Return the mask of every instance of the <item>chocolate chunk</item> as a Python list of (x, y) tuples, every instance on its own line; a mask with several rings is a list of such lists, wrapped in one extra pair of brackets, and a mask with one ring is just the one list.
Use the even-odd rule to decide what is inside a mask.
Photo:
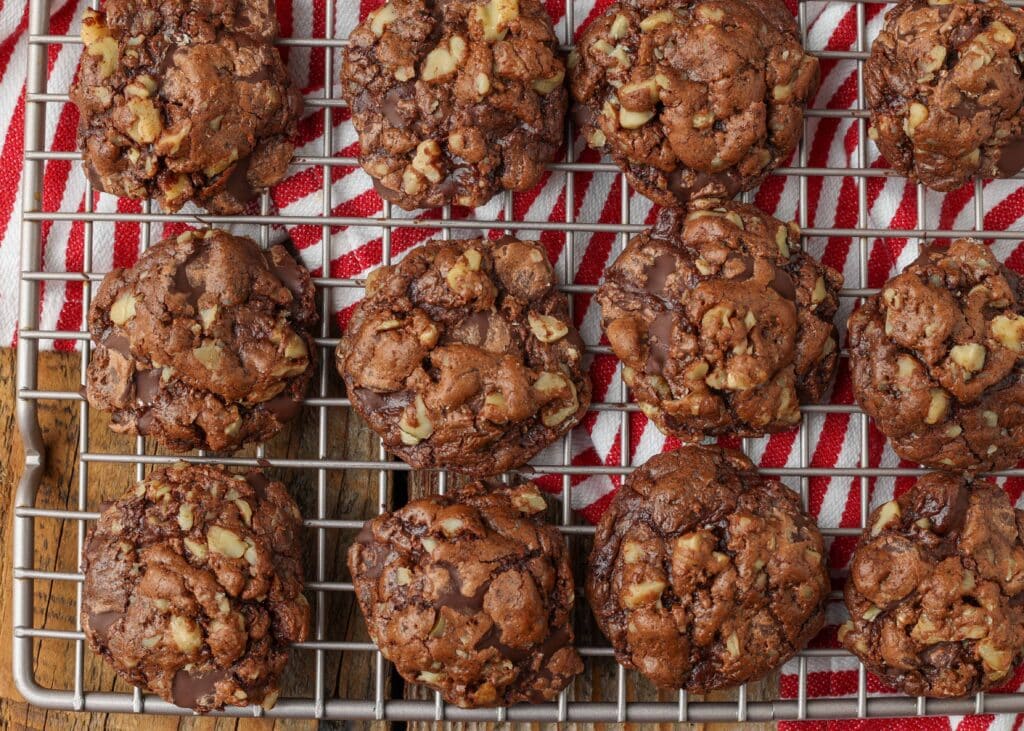
[(1017, 136), (1007, 140), (999, 152), (999, 157), (997, 163), (997, 168), (999, 173), (998, 177), (1011, 177), (1017, 173), (1024, 169), (1024, 136)]
[(217, 693), (216, 684), (229, 678), (228, 673), (222, 670), (215, 670), (202, 675), (195, 675), (184, 669), (180, 669), (175, 673), (172, 683), (171, 701), (178, 706), (193, 709), (200, 709), (216, 698)]
[(206, 713), (230, 705), (262, 704), (268, 709), (276, 699), (291, 643), (306, 641), (309, 633), (309, 606), (303, 594), (301, 514), (283, 485), (254, 472), (244, 477), (213, 466), (178, 465), (156, 470), (116, 502), (106, 505), (86, 538), (83, 550), (82, 624), (88, 646), (105, 660), (123, 680), (180, 706)]
[(137, 400), (141, 405), (148, 406), (154, 403), (159, 395), (163, 370), (161, 369), (153, 369), (149, 370), (136, 372), (134, 379), (136, 395)]
[(776, 480), (762, 478), (748, 459), (737, 451), (707, 446), (690, 446), (655, 456), (628, 476), (598, 525), (589, 564), (587, 594), (599, 626), (611, 642), (618, 662), (647, 676), (656, 686), (702, 693), (759, 679), (794, 656), (823, 626), (830, 583), (825, 561), (823, 539), (813, 520), (801, 509), (798, 495)]
[(565, 543), (556, 528), (543, 524), (544, 500), (534, 483), (495, 487), (475, 482), (444, 495), (419, 499), (367, 523), (349, 550), (348, 563), (359, 604), (373, 640), (407, 682), (422, 683), (440, 692), (446, 701), (464, 707), (503, 706), (523, 702), (552, 702), (583, 668), (573, 644), (572, 615), (575, 591)]
[(89, 618), (89, 624), (98, 641), (105, 644), (108, 640), (109, 632), (112, 626), (124, 616), (122, 611), (103, 611), (96, 613), (90, 613)]

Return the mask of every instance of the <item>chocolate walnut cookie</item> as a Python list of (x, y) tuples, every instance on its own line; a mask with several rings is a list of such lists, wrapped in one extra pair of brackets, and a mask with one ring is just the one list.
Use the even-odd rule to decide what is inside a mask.
[(420, 499), (368, 523), (350, 549), (348, 559), (358, 601), (375, 643), (407, 681), (425, 684), (442, 693), (446, 701), (465, 707), (504, 706), (516, 703), (553, 701), (583, 668), (573, 645), (572, 612), (575, 590), (564, 541), (556, 529), (541, 522), (546, 503), (533, 483), (496, 489), (478, 482), (446, 495)]
[(303, 98), (290, 82), (273, 42), (278, 29), (271, 0), (106, 0), (103, 12), (85, 10), (81, 35), (85, 46), (77, 79), (69, 92), (81, 115), (78, 133), (86, 173), (96, 189), (131, 198), (156, 198), (166, 211), (175, 211), (191, 200), (215, 213), (239, 213), (261, 190), (281, 180), (290, 161)]
[(607, 150), (635, 188), (659, 205), (686, 207), (689, 201), (708, 198), (728, 199), (755, 186), (794, 150), (802, 134), (803, 108), (818, 86), (818, 59), (804, 53), (794, 19), (781, 0), (634, 0), (612, 5), (586, 29), (569, 63), (571, 84), (580, 130), (592, 147)]
[(342, 92), (352, 111), (352, 121), (360, 135), (360, 162), (382, 197), (407, 209), (453, 204), (480, 206), (501, 190), (521, 191), (535, 186), (562, 143), (567, 94), (563, 85), (565, 69), (550, 21), (540, 0), (392, 0), (373, 12), (351, 33), (342, 71)]
[(1020, 58), (1024, 48), (1024, 14), (996, 0), (981, 3), (970, 0), (904, 0), (887, 14), (885, 25), (873, 43), (871, 54), (864, 67), (865, 89), (873, 119), (869, 134), (896, 170), (939, 191), (956, 189), (973, 176), (1008, 177), (1024, 168), (1024, 80), (1021, 76)]
[(912, 696), (955, 697), (982, 691), (1008, 680), (1024, 649), (1024, 513), (1013, 509), (1007, 496), (995, 484), (982, 480), (972, 482), (960, 476), (935, 473), (923, 477), (910, 491), (874, 510), (855, 551), (844, 595), (852, 618), (839, 628), (840, 641), (885, 681)]
[(947, 250), (925, 248), (918, 259), (853, 314), (849, 321), (851, 371), (855, 398), (891, 441), (897, 455), (939, 470), (993, 470), (1011, 467), (1024, 458), (1024, 281), (999, 263), (988, 248), (976, 241), (961, 238)]
[(624, 365), (623, 376), (644, 413), (664, 432), (695, 442), (707, 435), (729, 433), (752, 437), (788, 429), (800, 422), (800, 402), (819, 400), (832, 381), (838, 361), (837, 334), (833, 321), (843, 277), (801, 251), (796, 224), (786, 225), (750, 205), (730, 203), (718, 208), (694, 210), (687, 214), (666, 208), (653, 228), (635, 237), (606, 273), (598, 294), (604, 329), (612, 348)]
[(314, 288), (307, 271), (280, 244), (262, 253), (253, 241), (213, 230), (189, 231), (149, 247), (133, 268), (113, 270), (102, 282), (90, 309), (89, 326), (94, 346), (87, 373), (86, 396), (93, 407), (112, 412), (111, 429), (153, 437), (170, 450), (183, 451), (199, 448), (223, 452), (269, 438), (297, 414), (316, 363), (316, 348), (309, 332), (316, 320)]
[(612, 644), (618, 661), (628, 668), (638, 670), (658, 686), (704, 692), (757, 679), (795, 655), (821, 629), (830, 583), (823, 553), (823, 539), (812, 519), (801, 510), (798, 496), (778, 481), (761, 478), (751, 462), (739, 452), (715, 447), (691, 446), (655, 456), (629, 476), (600, 522), (590, 558), (587, 593), (599, 625)]
[(353, 405), (382, 437), (386, 448), (416, 468), (443, 467), (475, 476), (493, 475), (521, 465), (580, 421), (589, 404), (591, 387), (582, 362), (585, 346), (569, 319), (567, 300), (559, 290), (543, 247), (507, 238), (497, 242), (486, 240), (434, 241), (414, 249), (396, 266), (378, 268), (367, 278), (366, 299), (357, 307), (337, 349), (336, 364)]
[(177, 705), (204, 712), (232, 705), (262, 704), (265, 709), (274, 705), (291, 643), (305, 641), (309, 627), (309, 606), (303, 594), (300, 532), (302, 523), (298, 508), (281, 483), (268, 481), (258, 470), (242, 477), (211, 466), (178, 465), (154, 471), (131, 492), (105, 509), (86, 539), (83, 554), (84, 579), (81, 618), (87, 642), (125, 680)]

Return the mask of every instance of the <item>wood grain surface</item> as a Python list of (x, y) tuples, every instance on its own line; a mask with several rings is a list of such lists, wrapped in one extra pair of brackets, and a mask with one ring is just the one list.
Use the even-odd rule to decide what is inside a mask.
[[(27, 705), (18, 694), (11, 677), (11, 523), (7, 523), (0, 576), (0, 729), (144, 729), (151, 731), (194, 729), (202, 731), (384, 728), (386, 724), (273, 720), (188, 718), (74, 713), (49, 711)], [(80, 403), (68, 401), (44, 401), (39, 403), (39, 418), (47, 452), (45, 475), (37, 497), (36, 507), (76, 509), (79, 501)], [(305, 516), (362, 519), (377, 513), (378, 481), (377, 472), (292, 470), (277, 474), (290, 486)], [(350, 410), (306, 408), (301, 418), (267, 447), (270, 454), (295, 458), (317, 458), (318, 419), (325, 418), (328, 436), (327, 457), (375, 460), (379, 442)], [(14, 413), (15, 357), (11, 350), (0, 349), (0, 433), (8, 436), (0, 441), (0, 501), (9, 507), (23, 466), (23, 450)], [(349, 698), (372, 698), (373, 656), (369, 653), (325, 653), (325, 696)], [(73, 522), (39, 518), (36, 523), (36, 570), (76, 571), (79, 527)], [(35, 582), (35, 626), (66, 630), (75, 628), (76, 586), (69, 582)], [(74, 642), (37, 640), (34, 650), (35, 676), (40, 686), (65, 689), (73, 687), (75, 659)], [(325, 639), (367, 641), (366, 630), (350, 593), (327, 593)], [(135, 477), (134, 466), (92, 462), (86, 476), (88, 510), (97, 510), (102, 501), (120, 495)], [(81, 362), (74, 354), (42, 353), (39, 363), (39, 389), (74, 391), (80, 386)], [(614, 699), (616, 668), (610, 657), (586, 662), (586, 673), (577, 680), (574, 697)], [(91, 453), (132, 452), (136, 440), (109, 432), (105, 415), (89, 411), (87, 450)], [(313, 696), (315, 652), (294, 652), (287, 673), (282, 695)], [(343, 555), (352, 537), (351, 531), (324, 531), (324, 579), (349, 581)], [(84, 671), (85, 690), (130, 691), (103, 663), (86, 651)], [(437, 488), (429, 476), (415, 475), (388, 489), (388, 494), (416, 496)], [(577, 625), (582, 643), (599, 639), (584, 601), (577, 606)], [(307, 538), (307, 577), (317, 579), (317, 533), (311, 530)], [(659, 699), (658, 691), (642, 682), (629, 687), (629, 700)], [(775, 678), (750, 688), (748, 699), (768, 698), (778, 691)], [(572, 546), (579, 581), (589, 542), (575, 539)], [(723, 730), (736, 724), (667, 725), (662, 727)], [(482, 730), (493, 724), (451, 724), (452, 728)], [(427, 697), (420, 688), (402, 688), (405, 697)], [(743, 728), (759, 731), (775, 724), (751, 724)], [(528, 724), (522, 728), (556, 728), (555, 724)], [(734, 698), (732, 693), (715, 694), (714, 699)], [(626, 724), (630, 728), (654, 729), (660, 727)], [(436, 724), (407, 724), (423, 730)], [(615, 724), (595, 724), (593, 729), (610, 728)], [(674, 693), (661, 697), (672, 702)]]

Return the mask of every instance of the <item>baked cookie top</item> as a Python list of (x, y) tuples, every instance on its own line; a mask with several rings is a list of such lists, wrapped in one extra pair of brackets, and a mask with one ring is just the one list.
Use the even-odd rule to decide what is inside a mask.
[(908, 694), (935, 697), (957, 697), (988, 689), (1008, 680), (1024, 648), (1024, 513), (1013, 508), (1000, 487), (986, 480), (971, 481), (961, 476), (933, 473), (922, 477), (910, 491), (874, 510), (855, 551), (844, 595), (852, 619), (839, 628), (840, 641), (886, 682)]
[(737, 451), (705, 446), (690, 446), (655, 456), (628, 476), (597, 527), (586, 590), (598, 624), (613, 645), (618, 662), (639, 671), (661, 688), (681, 688), (700, 693), (755, 680), (792, 657), (820, 630), (824, 620), (824, 603), (830, 588), (822, 537), (812, 519), (802, 511), (798, 495), (777, 481), (761, 477), (748, 459)]
[(522, 191), (535, 186), (562, 143), (568, 93), (564, 87), (565, 67), (547, 12), (539, 0), (392, 0), (373, 12), (351, 34), (341, 74), (343, 94), (352, 111), (352, 120), (360, 138), (360, 162), (382, 197), (408, 210), (454, 203), (472, 207), (481, 205), (502, 190)]
[(557, 288), (555, 276), (542, 246), (506, 237), (498, 242), (483, 239), (429, 242), (410, 251), (397, 266), (377, 268), (367, 280), (366, 297), (357, 307), (336, 351), (336, 367), (345, 381), (352, 404), (382, 437), (386, 448), (416, 468), (442, 467), (477, 476), (493, 475), (523, 465), (540, 450), (569, 431), (583, 416), (590, 402), (591, 385), (583, 365), (584, 345), (569, 317), (567, 299)]
[(795, 20), (782, 1), (774, 0), (635, 0), (613, 4), (586, 28), (569, 63), (576, 118), (582, 134), (591, 146), (609, 152), (634, 188), (661, 206), (685, 208), (689, 202), (704, 199), (727, 200), (756, 186), (794, 150), (802, 134), (803, 108), (818, 88), (818, 59), (803, 52)]
[(316, 348), (309, 331), (317, 320), (314, 288), (307, 271), (280, 244), (264, 252), (251, 240), (213, 229), (186, 232), (151, 246), (130, 269), (115, 269), (104, 278), (90, 307), (89, 328), (94, 345), (87, 373), (86, 394), (93, 407), (112, 412), (111, 427), (116, 431), (152, 436), (172, 450), (206, 449), (226, 452), (270, 437), (297, 414), (316, 363)]
[(803, 252), (795, 224), (784, 224), (753, 206), (729, 202), (720, 207), (694, 210), (687, 214), (666, 208), (653, 228), (634, 237), (608, 270), (596, 297), (602, 309), (602, 323), (612, 349), (624, 364), (623, 376), (643, 411), (662, 431), (691, 441), (722, 432), (752, 437), (788, 429), (800, 422), (800, 402), (818, 400), (831, 384), (838, 361), (837, 333), (833, 321), (843, 277)]
[(507, 487), (474, 483), (448, 494), (419, 499), (367, 523), (349, 551), (348, 561), (359, 603), (374, 641), (407, 681), (425, 684), (442, 693), (446, 701), (465, 707), (503, 706), (523, 702), (551, 702), (583, 667), (573, 644), (572, 612), (575, 591), (565, 543), (557, 529), (543, 524), (545, 501), (533, 482)]
[(237, 476), (217, 467), (180, 464), (156, 470), (125, 496), (105, 508), (87, 536), (83, 550), (82, 624), (87, 642), (125, 681), (154, 693), (173, 704), (203, 712), (234, 705), (262, 704), (265, 709), (274, 706), (290, 644), (306, 640), (309, 629), (309, 606), (302, 592), (301, 514), (282, 483), (268, 480), (259, 471)]
[(1024, 13), (999, 2), (905, 0), (887, 13), (884, 26), (872, 45), (871, 54), (864, 67), (865, 94), (873, 116), (869, 135), (896, 170), (939, 191), (954, 190), (973, 177), (1009, 177), (1024, 168), (1024, 123), (1021, 106), (1024, 101), (1024, 80), (1021, 76), (1020, 58), (1024, 48)]
[(85, 171), (96, 189), (128, 198), (157, 199), (165, 211), (174, 212), (190, 200), (216, 214), (238, 213), (265, 188), (281, 180), (291, 160), (302, 102), (273, 43), (278, 28), (271, 0), (106, 0), (103, 12), (85, 9), (81, 31), (85, 49), (70, 95), (80, 112), (78, 135)]
[(883, 286), (881, 293), (868, 299), (849, 319), (851, 372), (856, 400), (875, 421), (901, 457), (933, 468), (951, 470), (993, 470), (1011, 467), (1024, 458), (1024, 285), (1019, 276), (1000, 264), (990, 250), (977, 240), (959, 239), (947, 249), (925, 248), (917, 260)]

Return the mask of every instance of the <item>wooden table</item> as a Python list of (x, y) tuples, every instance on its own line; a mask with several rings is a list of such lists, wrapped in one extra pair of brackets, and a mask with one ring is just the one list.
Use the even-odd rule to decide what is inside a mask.
[[(29, 706), (18, 694), (11, 679), (10, 527), (4, 534), (6, 551), (0, 570), (0, 729), (136, 729), (144, 725), (137, 715), (56, 713)], [(75, 402), (40, 402), (40, 421), (47, 448), (46, 473), (36, 506), (73, 509), (77, 506), (79, 434), (79, 407)], [(0, 426), (0, 434), (12, 435), (0, 445), (0, 504), (10, 506), (23, 465), (23, 451), (14, 413), (15, 358), (12, 350), (0, 349)], [(327, 518), (364, 518), (376, 512), (377, 488), (376, 472), (327, 473)], [(70, 523), (39, 519), (36, 530), (37, 568), (73, 572), (77, 559), (77, 532)], [(369, 653), (326, 654), (328, 693), (337, 697), (371, 697), (372, 661)], [(331, 455), (355, 459), (376, 457), (377, 441), (357, 416), (335, 408), (328, 413)], [(73, 628), (76, 600), (73, 584), (38, 581), (35, 587), (35, 625), (63, 629)], [(225, 730), (314, 729), (317, 722), (187, 718), (148, 716), (144, 723), (147, 731), (179, 729)], [(71, 688), (74, 664), (73, 642), (42, 641), (36, 644), (36, 679), (46, 687)], [(365, 628), (350, 594), (330, 593), (328, 601), (329, 639), (366, 641)], [(77, 390), (80, 382), (80, 358), (75, 354), (43, 353), (40, 358), (40, 389)], [(316, 409), (306, 409), (301, 419), (273, 441), (272, 453), (298, 457), (316, 456)], [(95, 510), (101, 500), (118, 496), (134, 478), (132, 467), (93, 463), (89, 470), (89, 509)], [(577, 680), (576, 697), (606, 696), (614, 690), (616, 669), (610, 658), (587, 663), (588, 672)], [(135, 440), (109, 432), (104, 414), (90, 413), (89, 451), (130, 451)], [(284, 694), (311, 695), (313, 652), (296, 652), (288, 668)], [(289, 472), (288, 483), (306, 516), (317, 513), (315, 472)], [(351, 536), (339, 531), (328, 531), (327, 553), (328, 580), (348, 580), (343, 557)], [(129, 690), (102, 662), (87, 653), (85, 672), (87, 689)], [(413, 475), (408, 484), (394, 489), (414, 497), (431, 489), (430, 479)], [(648, 685), (629, 689), (629, 700), (674, 699), (674, 694), (660, 694)], [(585, 642), (596, 635), (586, 605), (578, 607), (577, 626)], [(771, 697), (777, 690), (774, 678), (751, 688), (748, 698)], [(323, 722), (319, 728), (334, 729), (385, 725)], [(574, 541), (574, 561), (580, 567), (587, 548)], [(690, 724), (689, 729), (726, 729), (735, 724)], [(421, 689), (405, 689), (406, 697), (426, 697)], [(745, 727), (757, 731), (775, 724), (753, 724)], [(716, 694), (715, 699), (733, 698), (732, 693)], [(459, 724), (480, 729), (491, 724)], [(315, 567), (311, 552), (306, 567)]]

